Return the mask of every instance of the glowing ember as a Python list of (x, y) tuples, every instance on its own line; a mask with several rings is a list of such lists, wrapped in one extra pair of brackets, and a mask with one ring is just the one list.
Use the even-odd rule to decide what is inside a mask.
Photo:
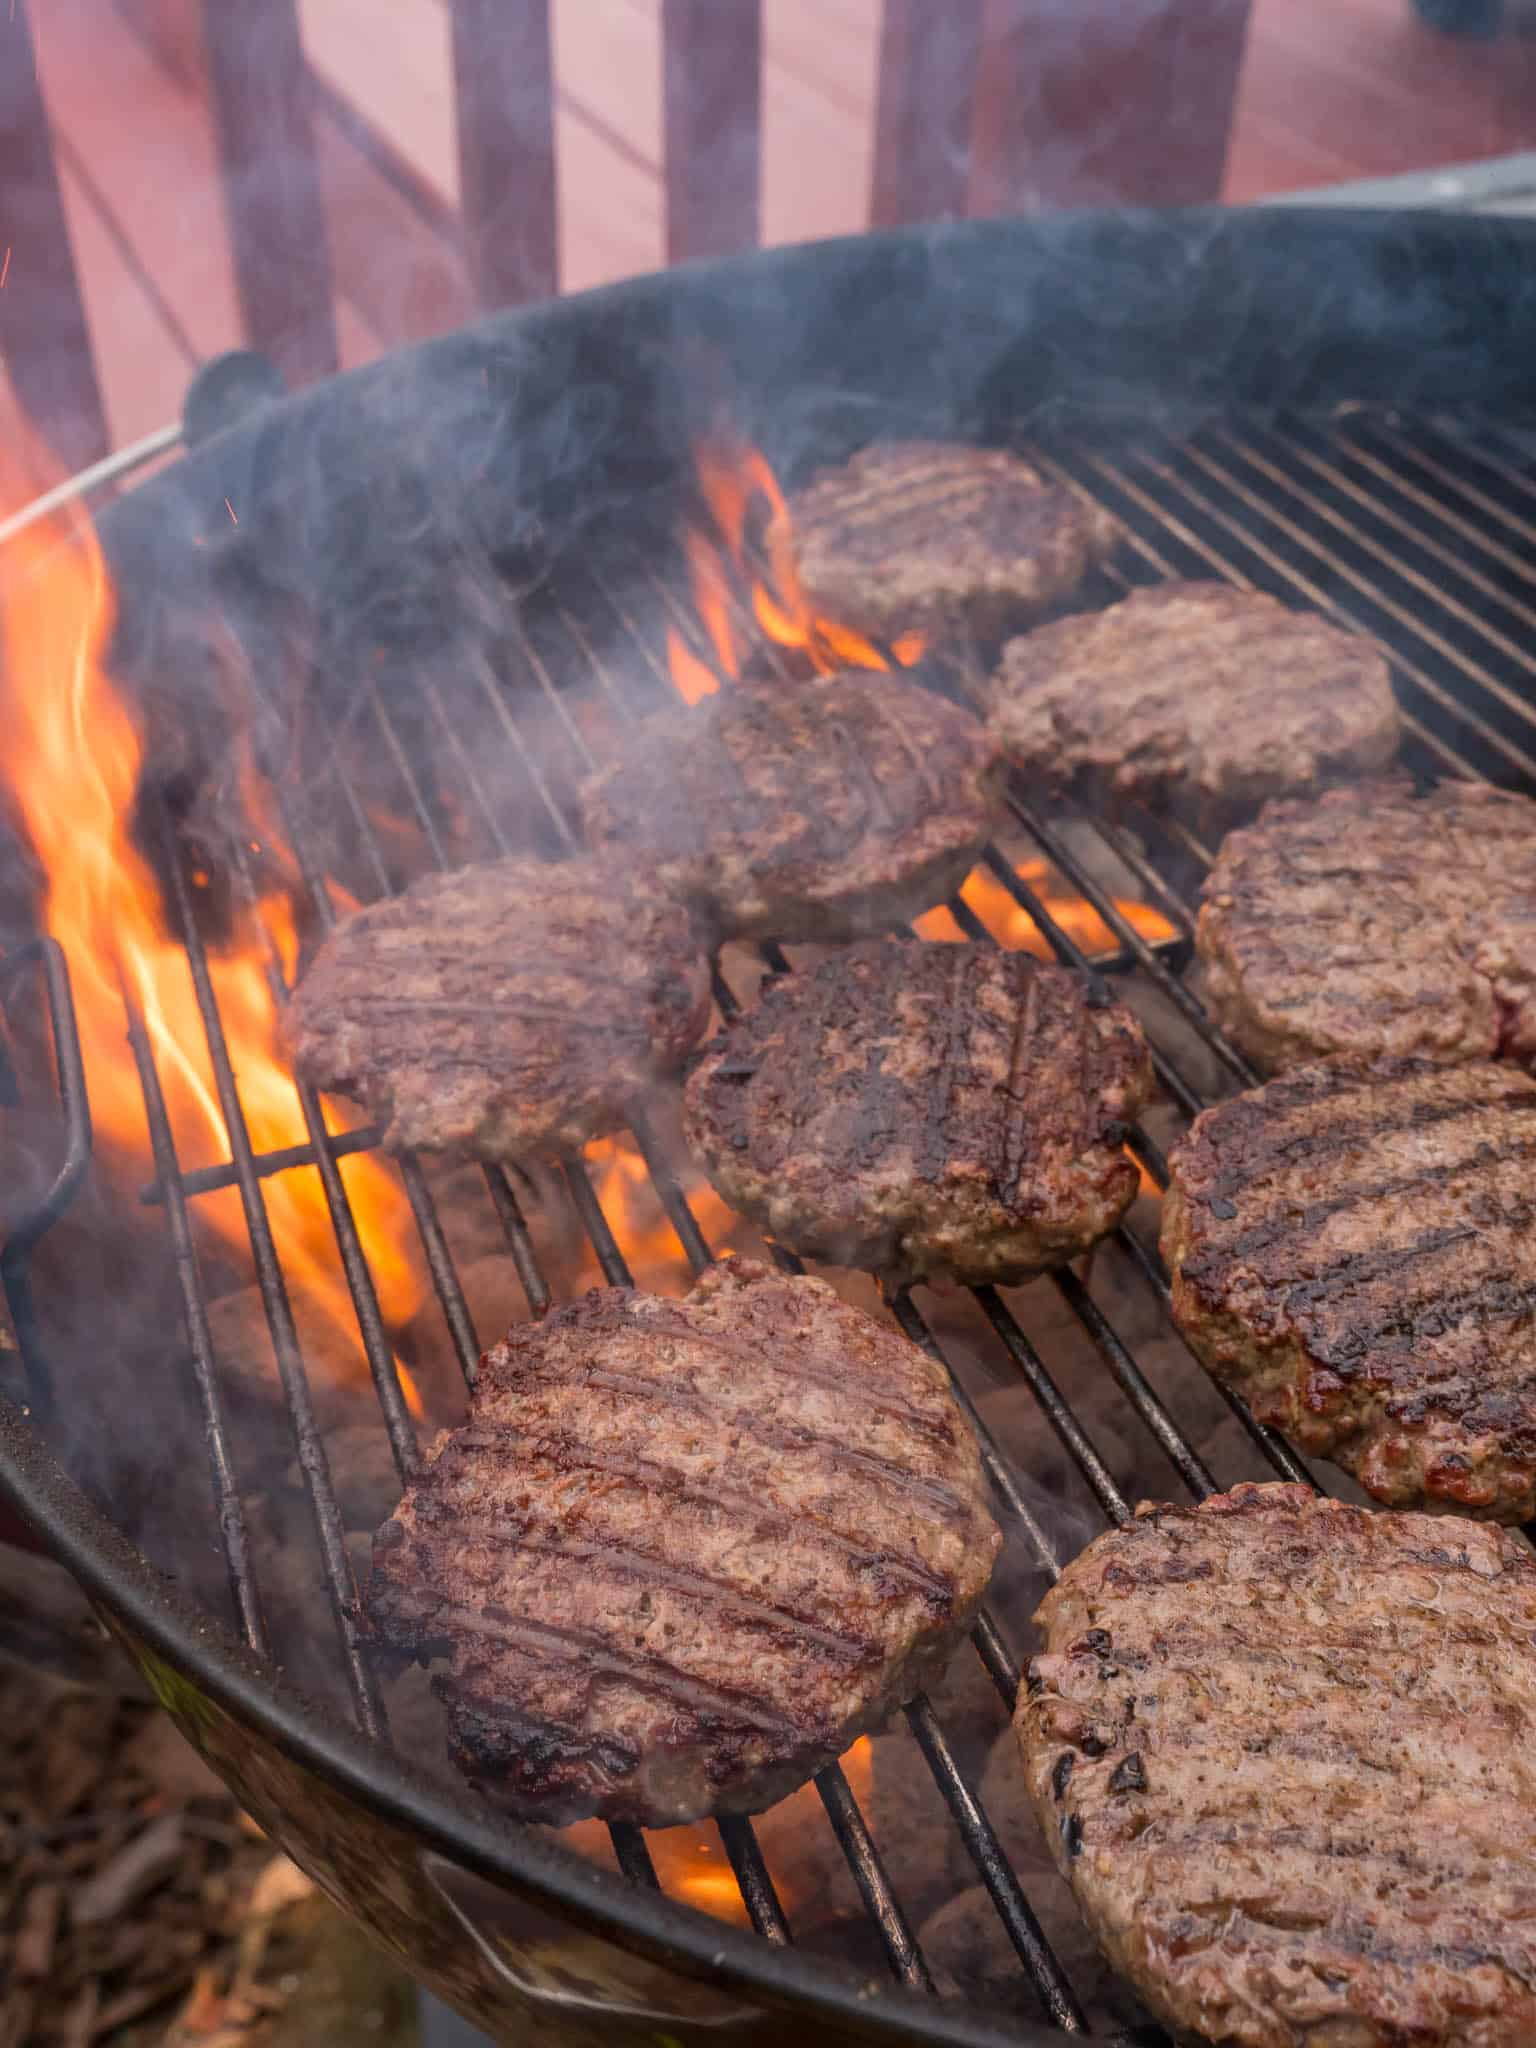
[[(101, 553), (87, 522), (72, 532), (34, 528), (11, 543), (0, 562), (3, 577), (5, 772), (11, 801), (47, 877), (43, 921), (70, 959), (97, 1140), (141, 1162), (150, 1156), (145, 1108), (125, 1041), (125, 993), (144, 1016), (184, 1171), (231, 1156), (186, 953), (167, 925), (157, 883), (130, 836), (143, 747), (133, 719), (101, 665), (114, 611)], [(271, 892), (209, 964), (253, 1148), (258, 1152), (304, 1143), (307, 1135), (295, 1089), (280, 1050), (278, 1006), (267, 967), (274, 956), (291, 975), (298, 951), (292, 904)], [(263, 1182), (268, 1214), (297, 1308), (326, 1315), (356, 1344), (356, 1327), (317, 1170), (305, 1167)], [(410, 1210), (389, 1168), (359, 1154), (340, 1163), (387, 1321), (408, 1320), (422, 1291), (405, 1243)], [(238, 1193), (231, 1189), (198, 1198), (197, 1214), (237, 1246), (249, 1245)]]

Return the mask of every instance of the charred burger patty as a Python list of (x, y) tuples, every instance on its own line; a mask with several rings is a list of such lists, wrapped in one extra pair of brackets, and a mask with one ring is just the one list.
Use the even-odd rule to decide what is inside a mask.
[(1381, 771), (1396, 755), (1400, 726), (1386, 658), (1369, 640), (1266, 596), (1217, 583), (1173, 582), (1140, 591), (1098, 613), (1058, 621), (1007, 642), (994, 678), (992, 724), (1012, 763), (1037, 784), (1110, 808), (1132, 800), (1170, 806), (1203, 823), (1252, 808), (1267, 797), (1308, 790), (1344, 776)]
[(1227, 837), (1205, 885), (1197, 941), (1217, 1019), (1255, 1060), (1272, 1070), (1329, 1053), (1422, 1054), (1445, 1060), (1506, 1056), (1536, 1060), (1536, 801), (1478, 782), (1447, 782), (1424, 797), (1397, 783), (1375, 783), (1267, 805), (1256, 823)]
[(700, 705), (648, 720), (618, 760), (584, 785), (580, 798), (588, 844), (630, 864), (689, 906), (715, 938), (741, 937), (836, 941), (886, 929), (940, 902), (961, 883), (985, 844), (1001, 766), (995, 746), (972, 716), (896, 673), (847, 672), (800, 684), (737, 684)]
[(1174, 1316), (1193, 1349), (1214, 1375), (1242, 1392), (1260, 1418), (1345, 1467), (1375, 1496), (1394, 1505), (1448, 1505), (1511, 1522), (1536, 1514), (1536, 1080), (1508, 1064), (1447, 1065), (1394, 1058), (1368, 1065), (1338, 1059), (1305, 1067), (1204, 1112), (1174, 1153), (1162, 1243), (1173, 1277)]
[(515, 1330), (483, 1359), (468, 1422), (443, 1436), (376, 1542), (366, 1604), (381, 1641), (404, 1655), (448, 1660), (435, 1685), (447, 1709), (454, 1759), (488, 1798), (521, 1817), (560, 1823), (591, 1814), (664, 1826), (706, 1813), (754, 1811), (784, 1796), (936, 1677), (979, 1606), (1001, 1540), (988, 1512), (977, 1444), (939, 1366), (889, 1327), (844, 1304), (827, 1284), (736, 1262), (709, 1269), (681, 1302), (610, 1287)]
[(1536, 1728), (1536, 1556), (1511, 1534), (1464, 1520), (1357, 1510), (1291, 1486), (1240, 1486), (1193, 1509), (1143, 1506), (1130, 1526), (1105, 1533), (1065, 1570), (1037, 1613), (1045, 1648), (1032, 1662), (1016, 1716), (1030, 1796), (1058, 1863), (1106, 1953), (1168, 2027), (1234, 2048), (1525, 2048), (1536, 2036), (1536, 1804), (1527, 1757)]
[(627, 1106), (662, 1074), (674, 1071), (708, 1022), (708, 971), (684, 910), (640, 892), (623, 870), (592, 859), (548, 865), (532, 860), (508, 860), (428, 879), (347, 919), (327, 938), (292, 997), (287, 1026), (297, 1068), (315, 1086), (359, 1098), (383, 1124), (388, 1147), (460, 1150), (497, 1160), (578, 1145), (623, 1123)]
[(944, 1271), (974, 1282), (1013, 1280), (1075, 1256), (1114, 1226), (1137, 1192), (1138, 1172), (1124, 1150), (1125, 1127), (1151, 1091), (1148, 1052), (1133, 1015), (1074, 972), (990, 948), (888, 941), (867, 943), (768, 986), (758, 1008), (734, 1021), (705, 1048), (686, 1086), (685, 1127), (689, 1144), (726, 1200), (798, 1252), (908, 1276)]
[(891, 442), (865, 448), (843, 465), (817, 475), (790, 500), (786, 515), (769, 528), (769, 551), (794, 579), (811, 612), (877, 640), (892, 641), (913, 630), (939, 640), (958, 635), (986, 643), (1000, 639), (1078, 585), (1090, 564), (1112, 546), (1117, 531), (1109, 516), (1008, 451), (945, 443)]

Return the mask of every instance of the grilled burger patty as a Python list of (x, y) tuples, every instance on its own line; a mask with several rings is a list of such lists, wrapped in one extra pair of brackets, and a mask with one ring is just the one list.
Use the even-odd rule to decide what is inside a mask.
[(987, 947), (872, 941), (768, 986), (757, 1009), (736, 1019), (705, 1048), (685, 1088), (685, 1129), (689, 1144), (726, 1200), (801, 1254), (913, 1276), (945, 1271), (974, 1282), (1015, 1280), (1073, 1257), (1113, 1227), (1137, 1193), (1138, 1172), (1124, 1151), (1125, 1127), (1151, 1091), (1146, 1043), (1133, 1016), (1075, 973)]
[(1424, 1054), (1449, 1061), (1502, 1055), (1536, 1060), (1536, 801), (1477, 782), (1447, 782), (1422, 798), (1398, 783), (1378, 783), (1267, 805), (1255, 824), (1228, 836), (1206, 882), (1197, 938), (1213, 1010), (1226, 1029), (1253, 1058), (1272, 1070), (1327, 1053)]
[(576, 1146), (623, 1123), (626, 1106), (662, 1073), (675, 1071), (708, 1019), (708, 969), (682, 909), (640, 892), (620, 869), (588, 858), (554, 865), (516, 858), (432, 878), (350, 917), (327, 938), (293, 996), (287, 1026), (298, 1071), (318, 1087), (357, 1097), (384, 1126), (389, 1148), (461, 1149), (490, 1159)]
[(1395, 1505), (1444, 1505), (1514, 1523), (1536, 1512), (1536, 1079), (1509, 1065), (1478, 1062), (1456, 1067), (1410, 1058), (1364, 1064), (1338, 1059), (1305, 1067), (1204, 1112), (1175, 1151), (1162, 1231), (1177, 1324), (1204, 1365), (1304, 1448), (1331, 1456), (1377, 1498)]
[(768, 531), (769, 553), (796, 581), (813, 614), (886, 642), (915, 629), (940, 639), (957, 633), (992, 643), (1077, 586), (1090, 564), (1112, 546), (1118, 530), (1108, 516), (1005, 450), (916, 441), (875, 444), (809, 481)]
[(734, 1262), (710, 1268), (681, 1302), (612, 1287), (515, 1329), (483, 1359), (467, 1422), (442, 1436), (393, 1517), (376, 1535), (366, 1603), (379, 1638), (399, 1654), (449, 1660), (434, 1684), (447, 1710), (453, 1759), (485, 1795), (517, 1816), (562, 1824), (587, 1815), (664, 1825), (712, 1812), (755, 1811), (783, 1797), (938, 1675), (980, 1604), (1001, 1539), (988, 1511), (977, 1444), (939, 1366), (893, 1330), (843, 1303), (826, 1283)]
[(889, 928), (934, 905), (958, 887), (982, 849), (1002, 768), (995, 747), (974, 717), (911, 681), (886, 672), (847, 672), (801, 684), (737, 684), (702, 704), (647, 721), (620, 760), (584, 784), (580, 801), (589, 844), (631, 863), (694, 910), (715, 936), (835, 941)]
[(1396, 756), (1400, 726), (1386, 659), (1371, 641), (1266, 596), (1213, 582), (1172, 582), (1145, 589), (1098, 613), (1059, 620), (1007, 643), (993, 681), (993, 727), (1013, 763), (1042, 785), (1096, 805), (1117, 806), (1133, 799), (1173, 807), (1203, 823), (1253, 808), (1266, 797), (1310, 789), (1348, 775), (1380, 771)]
[(1362, 1511), (1287, 1485), (1241, 1485), (1192, 1509), (1143, 1505), (1132, 1524), (1102, 1536), (1066, 1569), (1036, 1615), (1046, 1646), (1031, 1664), (1016, 1716), (1030, 1796), (1061, 1868), (1104, 1950), (1163, 2022), (1229, 2048), (1522, 2048), (1536, 2040), (1536, 1804), (1528, 1758), (1536, 1727), (1536, 1557), (1509, 1533), (1464, 1520)]

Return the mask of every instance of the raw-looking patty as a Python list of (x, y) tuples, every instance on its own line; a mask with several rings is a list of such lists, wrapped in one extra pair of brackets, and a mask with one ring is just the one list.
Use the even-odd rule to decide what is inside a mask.
[(736, 1019), (704, 1049), (685, 1089), (687, 1142), (725, 1199), (798, 1253), (911, 1277), (943, 1271), (975, 1283), (1014, 1280), (1072, 1258), (1114, 1227), (1138, 1190), (1138, 1171), (1124, 1149), (1125, 1127), (1150, 1093), (1151, 1073), (1146, 1043), (1132, 1014), (1077, 973), (988, 947), (872, 941), (767, 986), (757, 1009)]
[(767, 543), (776, 562), (792, 566), (801, 592), (814, 614), (878, 640), (891, 641), (915, 629), (937, 640), (960, 636), (991, 644), (1075, 588), (1092, 562), (1110, 550), (1119, 531), (1109, 516), (1005, 450), (916, 441), (876, 444), (813, 479), (789, 501), (786, 517), (770, 526)]
[(1318, 799), (1271, 802), (1255, 824), (1227, 837), (1205, 885), (1197, 941), (1213, 1010), (1237, 1043), (1269, 1070), (1328, 1053), (1425, 1054), (1445, 1061), (1502, 1056), (1536, 1059), (1536, 803), (1521, 795), (1477, 782), (1446, 782), (1422, 798), (1392, 782), (1329, 791)]
[(453, 1759), (487, 1797), (520, 1817), (562, 1823), (593, 1814), (663, 1826), (711, 1812), (755, 1811), (785, 1796), (938, 1675), (980, 1604), (999, 1547), (974, 1437), (939, 1366), (888, 1326), (843, 1303), (827, 1284), (736, 1261), (710, 1268), (682, 1301), (610, 1287), (514, 1330), (483, 1359), (467, 1423), (439, 1438), (425, 1470), (375, 1537), (367, 1609), (382, 1641), (403, 1655), (449, 1660), (434, 1684), (447, 1710)]
[(1175, 1151), (1162, 1231), (1177, 1322), (1203, 1364), (1304, 1449), (1332, 1457), (1376, 1497), (1395, 1506), (1446, 1506), (1515, 1523), (1536, 1514), (1536, 1083), (1513, 1065), (1479, 1062), (1453, 1067), (1417, 1059), (1389, 1059), (1369, 1066), (1341, 1059), (1304, 1067), (1203, 1113)]
[(887, 672), (847, 672), (800, 684), (735, 684), (699, 705), (647, 721), (621, 759), (584, 784), (580, 801), (588, 840), (691, 906), (714, 936), (835, 942), (887, 929), (942, 901), (963, 880), (984, 846), (1002, 766), (996, 749), (976, 719), (919, 685)]
[(1510, 1533), (1462, 1520), (1355, 1509), (1291, 1485), (1240, 1486), (1193, 1509), (1142, 1505), (1133, 1524), (1102, 1536), (1067, 1568), (1037, 1613), (1046, 1649), (1032, 1661), (1016, 1717), (1030, 1796), (1062, 1870), (1106, 1953), (1166, 2024), (1227, 2048), (1527, 2048), (1536, 2037), (1536, 1787), (1529, 1758), (1536, 1733), (1536, 1556)]
[(1264, 595), (1213, 582), (1172, 582), (1139, 591), (1099, 613), (1064, 619), (1007, 642), (993, 681), (993, 725), (1012, 762), (1036, 783), (1095, 805), (1115, 807), (1132, 800), (1174, 809), (1207, 825), (1252, 809), (1266, 797), (1301, 792), (1347, 776), (1382, 771), (1396, 755), (1400, 726), (1387, 661), (1371, 641)]
[(519, 858), (420, 881), (401, 896), (366, 908), (339, 925), (322, 946), (293, 996), (287, 1028), (298, 1071), (318, 1087), (358, 1098), (383, 1125), (390, 1149), (450, 1149), (499, 1160), (576, 1146), (623, 1123), (627, 1106), (680, 1063), (708, 1022), (708, 969), (683, 909), (637, 890), (620, 867), (588, 858), (552, 865)]

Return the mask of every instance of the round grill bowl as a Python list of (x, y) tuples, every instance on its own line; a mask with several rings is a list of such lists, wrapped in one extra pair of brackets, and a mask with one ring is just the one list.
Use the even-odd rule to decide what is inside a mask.
[[(1475, 416), (1517, 431), (1531, 419), (1536, 391), (1532, 232), (1513, 222), (1277, 209), (944, 226), (798, 248), (677, 272), (502, 316), (282, 401), (220, 428), (226, 393), (198, 393), (195, 449), (100, 518), (119, 603), (118, 644), (127, 669), (144, 674), (210, 616), (225, 616), (257, 648), (295, 604), (337, 622), (333, 654), (359, 626), (408, 650), (427, 593), (469, 539), (511, 579), (533, 576), (571, 547), (674, 530), (691, 498), (697, 441), (727, 418), (789, 475), (883, 434), (1068, 437), (1106, 447), (1151, 428), (1176, 434), (1213, 419), (1395, 406), (1406, 419)], [(1021, 1973), (1016, 2012), (999, 2015), (923, 1998), (739, 1932), (576, 1859), (536, 1832), (501, 1824), (286, 1686), (215, 1617), (186, 1603), (65, 1476), (23, 1408), (0, 1402), (0, 1489), (84, 1587), (177, 1722), (271, 1835), (437, 1991), (496, 2035), (522, 2042), (781, 2042), (791, 2026), (807, 2041), (1041, 2042), (1056, 2040)]]

